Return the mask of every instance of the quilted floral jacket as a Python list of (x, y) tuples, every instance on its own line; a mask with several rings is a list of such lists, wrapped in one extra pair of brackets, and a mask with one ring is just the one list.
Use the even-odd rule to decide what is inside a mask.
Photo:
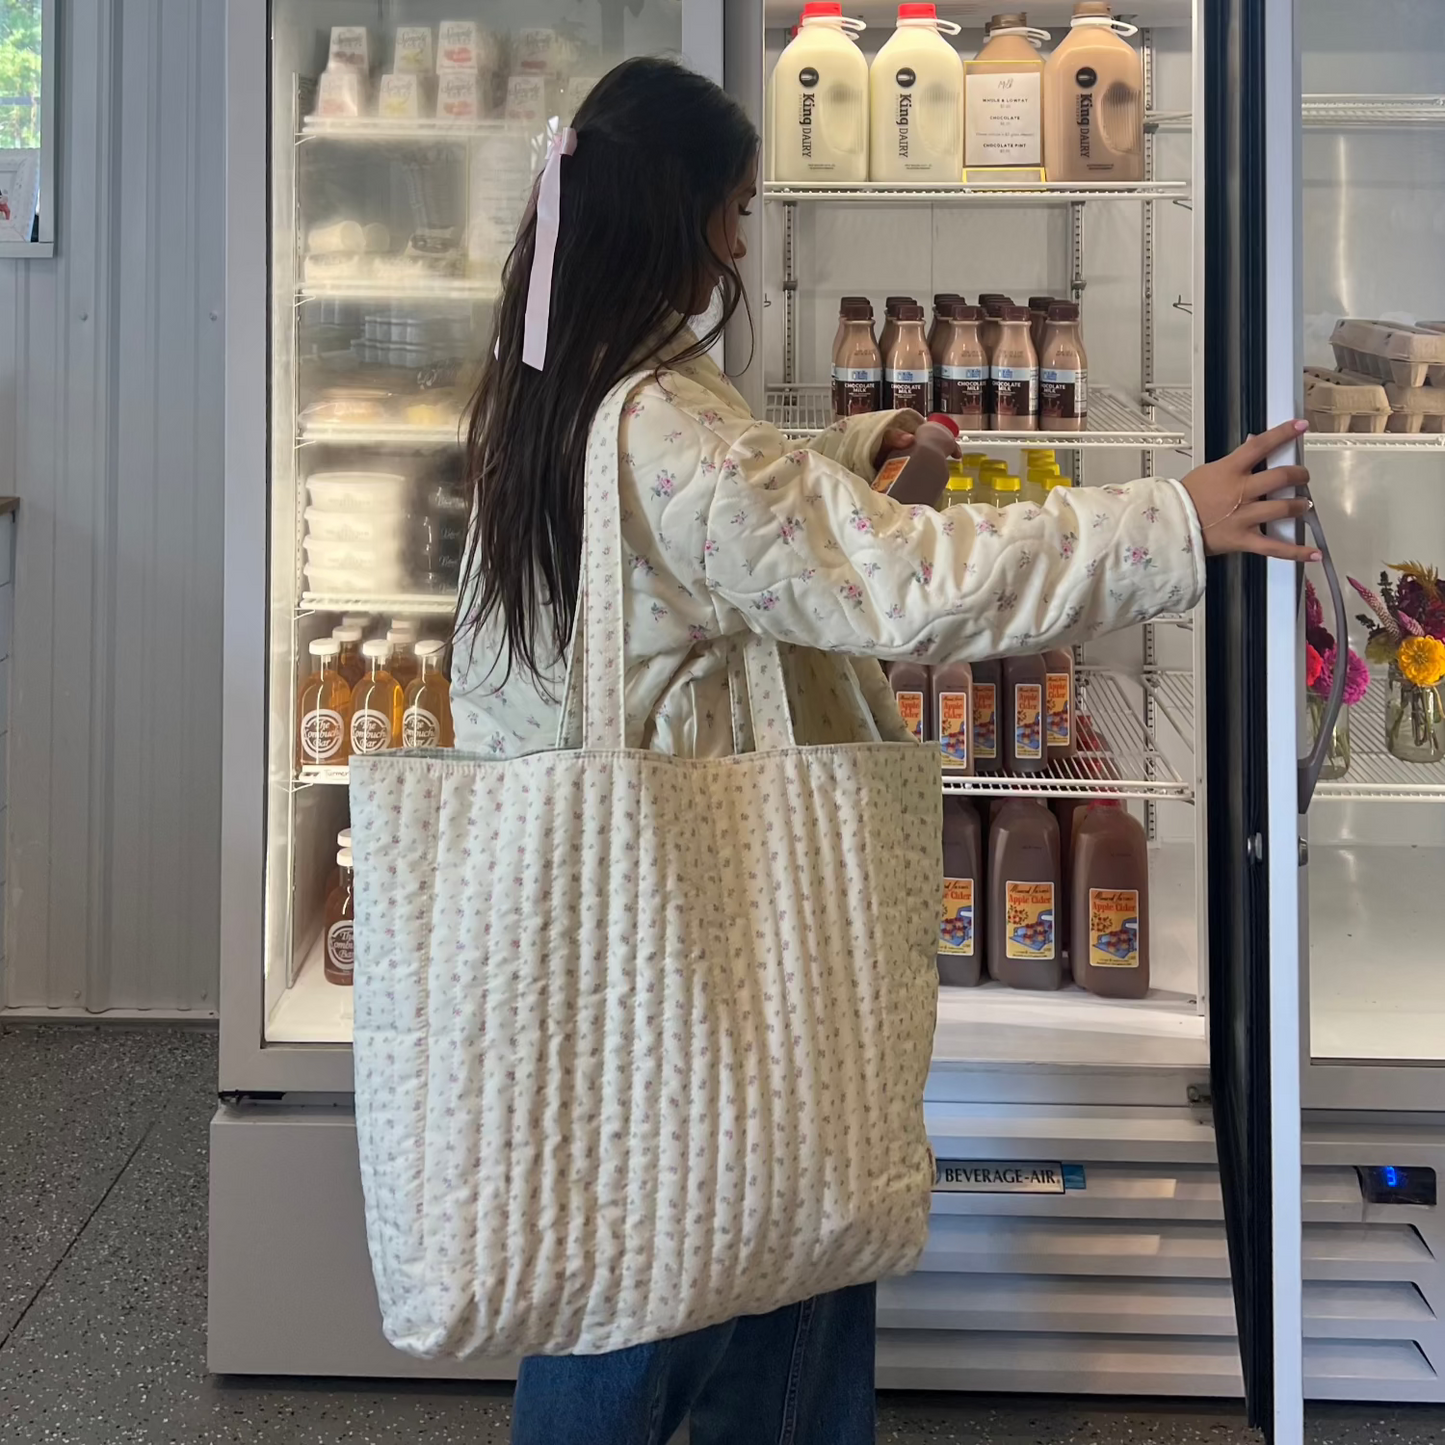
[[(730, 642), (751, 629), (782, 643), (797, 740), (809, 744), (907, 737), (877, 660), (971, 661), (1077, 642), (1156, 614), (1194, 606), (1204, 587), (1203, 545), (1192, 504), (1177, 481), (1150, 479), (1123, 486), (1054, 490), (1046, 506), (908, 508), (872, 491), (873, 461), (888, 425), (917, 425), (916, 413), (881, 412), (837, 423), (805, 446), (792, 445), (775, 427), (756, 418), (707, 356), (663, 369), (637, 386), (624, 412), (619, 437), (624, 579), (627, 744), (685, 756), (723, 756), (735, 748), (728, 688)], [(452, 694), (456, 746), (488, 756), (511, 757), (556, 745), (563, 663), (541, 687), (517, 669), (504, 679), (495, 638), (485, 631), (454, 651)]]

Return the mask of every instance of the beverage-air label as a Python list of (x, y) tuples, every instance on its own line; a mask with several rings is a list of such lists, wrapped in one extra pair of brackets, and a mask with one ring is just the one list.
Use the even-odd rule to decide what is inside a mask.
[(920, 742), (924, 741), (924, 697), (921, 691), (901, 691), (896, 694), (899, 710), (905, 724), (913, 734), (916, 741)]
[(938, 410), (948, 414), (982, 414), (985, 409), (986, 385), (989, 368), (982, 366), (946, 366), (939, 367), (939, 393)]
[(1072, 742), (1072, 703), (1069, 672), (1049, 672), (1047, 676), (1047, 745), (1054, 748), (1067, 748)]
[(1007, 881), (1005, 891), (1006, 921), (1006, 957), (1012, 959), (1029, 959), (1052, 960), (1055, 956), (1054, 905), (1054, 886), (1052, 882), (1023, 882)]
[(1089, 889), (1089, 964), (1094, 967), (1113, 968), (1137, 968), (1141, 966), (1139, 947), (1139, 896), (1136, 889)]
[(405, 748), (436, 747), (440, 738), (440, 727), (438, 718), (430, 711), (418, 705), (407, 708), (403, 716), (402, 739)]
[(351, 723), (351, 750), (357, 754), (370, 754), (385, 750), (391, 745), (391, 720), (388, 714), (376, 709), (362, 708), (353, 713)]
[(311, 763), (320, 764), (331, 762), (341, 754), (346, 735), (345, 723), (340, 713), (334, 710), (318, 708), (303, 714), (300, 733), (303, 756)]
[(1087, 414), (1087, 369), (1072, 370), (1056, 368), (1042, 368), (1040, 372), (1039, 395), (1039, 415), (1052, 419), (1077, 419)]
[(975, 167), (1043, 165), (1042, 122), (1042, 67), (1013, 71), (974, 70), (971, 64), (966, 77), (966, 165)]
[(1014, 721), (1015, 725), (1014, 752), (1016, 757), (1023, 760), (1034, 760), (1043, 758), (1043, 688), (1037, 683), (1021, 683), (1015, 685)]
[(937, 712), (938, 738), (943, 768), (966, 769), (969, 763), (968, 740), (970, 713), (972, 704), (969, 692), (944, 692), (939, 694)]
[(841, 381), (844, 408), (842, 413), (847, 416), (864, 414), (882, 409), (883, 372), (881, 368), (837, 368)]
[(932, 373), (928, 370), (889, 368), (885, 374), (887, 406), (891, 408), (910, 408), (925, 414), (928, 407), (929, 389)]
[(947, 955), (972, 957), (975, 951), (974, 936), (974, 879), (944, 878), (942, 918), (937, 952)]
[(995, 685), (976, 683), (973, 690), (974, 722), (974, 746), (976, 758), (980, 760), (993, 760), (997, 758), (997, 701)]
[(1037, 393), (1038, 375), (1037, 368), (1000, 366), (991, 367), (991, 383), (994, 414), (1001, 419), (1000, 429), (1007, 429), (1003, 422), (1011, 418), (1025, 419), (1037, 414)]
[(345, 973), (352, 973), (354, 961), (354, 920), (344, 919), (331, 924), (326, 933), (326, 948), (327, 960), (335, 970)]

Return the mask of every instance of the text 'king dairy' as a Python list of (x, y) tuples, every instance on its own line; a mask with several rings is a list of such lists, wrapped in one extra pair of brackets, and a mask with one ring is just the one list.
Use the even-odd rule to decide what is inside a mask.
[(925, 184), (960, 183), (963, 165), (963, 62), (956, 49), (939, 33), (958, 34), (961, 26), (938, 19), (934, 4), (900, 4), (896, 31), (874, 58), (870, 71), (871, 103), (870, 172), (873, 180)]
[(1045, 165), (1050, 182), (1137, 181), (1143, 178), (1143, 72), (1141, 55), (1122, 37), (1138, 33), (1134, 26), (1114, 19), (1106, 0), (1076, 0), (1070, 32), (1047, 59), (1044, 71), (1045, 117)]
[(868, 174), (868, 62), (849, 33), (864, 28), (862, 22), (843, 18), (841, 4), (817, 0), (804, 6), (798, 33), (782, 53), (773, 73), (772, 94), (773, 177), (778, 181), (840, 183), (866, 181)]

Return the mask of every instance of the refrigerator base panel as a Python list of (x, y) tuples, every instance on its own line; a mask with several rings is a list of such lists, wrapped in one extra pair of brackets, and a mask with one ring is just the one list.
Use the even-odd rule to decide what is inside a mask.
[[(1043, 1161), (1081, 1166), (1083, 1187), (1050, 1194), (937, 1193), (928, 1248), (916, 1274), (880, 1285), (878, 1363), (880, 1388), (1229, 1397), (1240, 1393), (1231, 1286), (1212, 1128), (1202, 1110), (936, 1104), (928, 1106), (929, 1131), (940, 1160)], [(346, 1109), (221, 1110), (212, 1124), (209, 1368), (217, 1373), (502, 1380), (515, 1374), (515, 1361), (420, 1361), (396, 1352), (383, 1339), (366, 1248), (353, 1116)], [(1445, 1225), (1431, 1208), (1364, 1205), (1353, 1165), (1394, 1163), (1445, 1171), (1445, 1128), (1373, 1122), (1366, 1129), (1328, 1120), (1305, 1129), (1306, 1394), (1317, 1399), (1444, 1402)]]

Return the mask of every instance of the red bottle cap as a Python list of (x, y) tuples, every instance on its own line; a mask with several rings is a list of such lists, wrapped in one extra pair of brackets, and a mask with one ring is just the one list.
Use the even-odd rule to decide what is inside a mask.
[(937, 19), (937, 8), (935, 4), (929, 3), (906, 3), (898, 5), (898, 19)]
[(936, 423), (943, 426), (951, 432), (954, 437), (959, 437), (960, 429), (951, 417), (946, 414), (934, 413), (925, 418), (930, 422)]
[(802, 19), (813, 17), (842, 17), (842, 7), (841, 0), (809, 0), (805, 4), (802, 11)]

